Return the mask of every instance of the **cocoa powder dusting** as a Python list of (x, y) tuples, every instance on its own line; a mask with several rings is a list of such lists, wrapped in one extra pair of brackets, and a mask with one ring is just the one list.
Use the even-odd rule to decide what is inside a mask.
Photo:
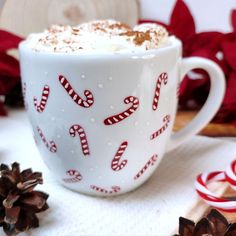
[(129, 31), (119, 34), (122, 36), (126, 36), (130, 37), (134, 36), (133, 41), (136, 45), (142, 45), (144, 41), (151, 41), (150, 31), (149, 33), (149, 31), (145, 32), (133, 31)]

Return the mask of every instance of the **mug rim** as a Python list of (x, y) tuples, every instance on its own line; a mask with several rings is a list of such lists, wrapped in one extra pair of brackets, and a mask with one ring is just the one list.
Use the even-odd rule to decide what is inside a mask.
[(100, 59), (107, 58), (111, 59), (126, 58), (126, 57), (135, 59), (138, 58), (148, 58), (152, 57), (157, 56), (160, 54), (162, 54), (175, 49), (182, 48), (182, 43), (179, 39), (174, 36), (169, 36), (170, 44), (156, 49), (153, 49), (140, 52), (133, 52), (129, 51), (121, 52), (105, 52), (103, 53), (94, 51), (87, 53), (89, 52), (83, 53), (76, 53), (56, 52), (56, 53), (49, 51), (51, 52), (43, 51), (35, 51), (27, 45), (27, 39), (23, 41), (20, 43), (18, 48), (21, 55), (22, 52), (31, 54), (38, 57), (39, 56), (44, 56), (55, 57), (59, 58), (60, 57), (64, 58), (67, 57), (67, 59), (72, 58), (70, 59), (75, 58), (80, 59), (78, 58), (91, 59), (97, 58)]

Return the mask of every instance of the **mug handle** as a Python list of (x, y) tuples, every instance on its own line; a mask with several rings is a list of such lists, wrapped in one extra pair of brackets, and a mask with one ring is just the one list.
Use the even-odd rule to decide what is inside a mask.
[(170, 151), (178, 146), (199, 132), (203, 127), (207, 125), (214, 116), (222, 103), (225, 91), (225, 78), (223, 73), (219, 66), (215, 63), (209, 60), (198, 57), (191, 57), (182, 60), (181, 71), (181, 82), (186, 73), (191, 70), (200, 68), (205, 70), (209, 74), (210, 80), (211, 85), (209, 94), (207, 99), (205, 103), (201, 109), (191, 122), (187, 124), (184, 128), (171, 135), (171, 137), (167, 147), (167, 151)]

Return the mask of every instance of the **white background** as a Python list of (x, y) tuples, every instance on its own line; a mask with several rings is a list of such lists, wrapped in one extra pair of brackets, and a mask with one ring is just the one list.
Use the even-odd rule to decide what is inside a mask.
[[(217, 30), (228, 31), (231, 29), (230, 24), (230, 12), (233, 8), (236, 9), (236, 0), (185, 0), (185, 1), (193, 14), (197, 24), (197, 31), (210, 30)], [(150, 18), (159, 20), (163, 20), (166, 22), (168, 22), (170, 14), (174, 5), (176, 1), (174, 0), (140, 0), (141, 6), (141, 18)]]

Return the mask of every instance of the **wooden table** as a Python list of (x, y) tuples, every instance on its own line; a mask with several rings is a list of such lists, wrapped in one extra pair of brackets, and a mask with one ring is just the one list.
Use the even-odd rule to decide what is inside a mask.
[[(228, 124), (220, 124), (214, 123), (212, 122), (203, 129), (199, 134), (206, 136), (222, 138), (223, 137), (229, 137), (236, 138), (236, 126), (235, 126)], [(180, 129), (193, 119), (197, 112), (193, 111), (179, 111), (176, 120), (174, 127), (175, 132), (176, 131)], [(230, 213), (222, 212), (223, 215), (231, 222), (236, 222), (236, 214), (234, 213)], [(224, 196), (236, 196), (236, 193), (231, 188), (227, 188), (226, 193), (225, 191)], [(202, 203), (202, 202), (199, 201), (193, 209), (192, 212), (197, 211), (198, 208), (200, 208), (204, 207)], [(207, 214), (210, 210), (212, 208), (208, 207), (210, 208), (206, 208), (205, 213)], [(191, 214), (189, 216), (191, 219)]]

